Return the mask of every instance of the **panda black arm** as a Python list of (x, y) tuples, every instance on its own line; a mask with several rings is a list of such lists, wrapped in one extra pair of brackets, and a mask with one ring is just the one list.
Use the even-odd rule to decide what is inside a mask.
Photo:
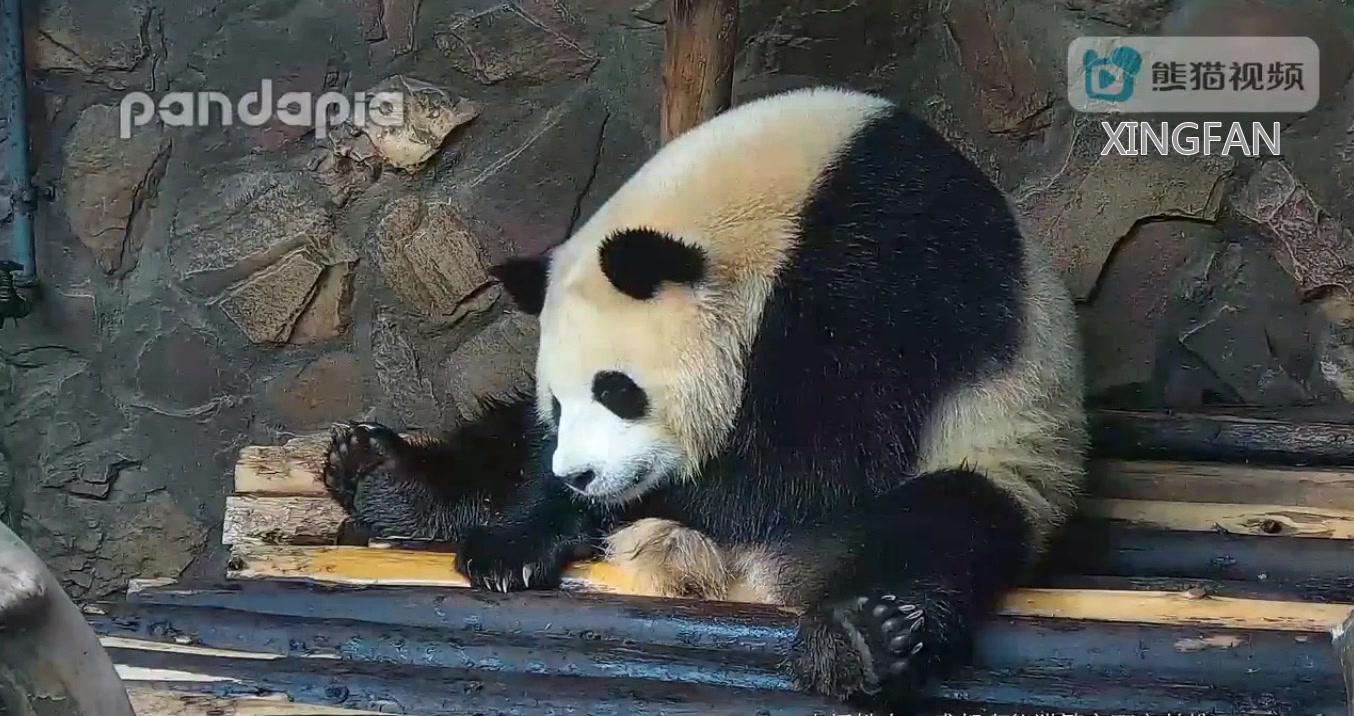
[(554, 448), (554, 436), (537, 427), (530, 436), (532, 458), (528, 465), (528, 477), (514, 504), (492, 523), (468, 531), (456, 547), (456, 568), (474, 587), (506, 592), (527, 589), (552, 589), (559, 586), (563, 573), (571, 563), (592, 557), (611, 522), (608, 511), (577, 498), (552, 472), (548, 464)]
[(487, 522), (509, 502), (520, 487), (524, 464), (528, 454), (524, 430), (531, 417), (531, 401), (515, 394), (504, 399), (485, 399), (477, 418), (443, 436), (425, 434), (403, 437), (388, 427), (374, 423), (359, 423), (335, 427), (322, 476), (330, 495), (348, 512), (357, 527), (376, 536), (451, 541), (459, 540), (465, 528)]
[(965, 470), (948, 470), (921, 475), (845, 514), (839, 514), (790, 541), (789, 550), (806, 571), (799, 576), (801, 605), (806, 609), (788, 664), (805, 687), (843, 698), (880, 688), (894, 696), (910, 694), (937, 671), (967, 658), (974, 623), (992, 613), (1007, 590), (1014, 588), (1030, 553), (1030, 531), (1019, 503), (979, 474)]

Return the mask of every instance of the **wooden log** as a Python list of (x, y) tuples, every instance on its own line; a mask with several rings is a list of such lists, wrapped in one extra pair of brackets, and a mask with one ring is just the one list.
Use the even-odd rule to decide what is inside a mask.
[(284, 693), (271, 696), (242, 695), (230, 696), (218, 696), (181, 691), (170, 688), (152, 688), (134, 683), (127, 689), (136, 716), (374, 716), (380, 712), (364, 711), (290, 701)]
[[(1270, 537), (1320, 538), (1346, 540), (1354, 539), (1354, 510), (1282, 505), (1263, 505), (1093, 498), (1085, 500), (1083, 517), (1154, 529), (1193, 532), (1224, 532)], [(227, 497), (225, 521), (222, 540), (224, 544), (337, 545), (347, 515), (328, 497), (261, 497), (253, 494)]]
[(1194, 502), (1189, 503), (1141, 500), (1093, 499), (1086, 501), (1083, 509), (1085, 517), (1109, 520), (1139, 527), (1183, 531), (1215, 531), (1262, 536), (1275, 536), (1348, 540), (1354, 538), (1354, 511), (1307, 507), (1275, 505), (1246, 505)]
[[(1332, 629), (1348, 613), (1349, 605), (1229, 599), (1220, 597), (1202, 601), (1174, 593), (1133, 591), (1023, 589), (1008, 598), (1001, 612), (1006, 615), (1053, 617), (1108, 621), (1177, 620), (1181, 624), (1227, 625), (1242, 628), (1264, 628), (1262, 624), (1293, 624), (1305, 629)], [(239, 550), (236, 554), (242, 561), (233, 564), (229, 579), (280, 579), (344, 585), (389, 585), (468, 587), (468, 583), (454, 568), (453, 557), (449, 553), (391, 549), (375, 550), (358, 547), (270, 547)], [(638, 595), (625, 572), (605, 565), (584, 562), (570, 570), (566, 591)]]
[[(576, 705), (582, 697), (597, 699), (587, 713), (656, 713), (650, 695), (695, 694), (673, 702), (665, 713), (718, 713), (769, 713), (797, 713), (824, 704), (805, 701), (777, 666), (794, 634), (794, 614), (769, 606), (597, 595), (511, 594), (419, 588), (334, 588), (279, 584), (246, 584), (214, 589), (149, 588), (133, 592), (126, 603), (104, 605), (92, 620), (99, 633), (125, 640), (109, 648), (120, 664), (148, 671), (176, 670), (208, 693), (229, 678), (234, 689), (256, 688), (301, 700), (357, 708), (380, 708), (378, 693), (397, 701), (396, 714), (426, 709), (449, 713), (492, 712), (541, 713)], [(1299, 622), (1289, 616), (1312, 606), (1154, 595), (1128, 610), (1135, 618), (1094, 620), (1063, 616), (1005, 616), (986, 624), (979, 633), (974, 666), (939, 683), (931, 695), (939, 702), (1020, 706), (1018, 713), (1037, 708), (1118, 713), (1248, 713), (1259, 702), (1274, 716), (1350, 715), (1334, 633), (1352, 611)], [(1184, 602), (1233, 614), (1223, 623), (1174, 618)], [(192, 645), (192, 653), (124, 647), (149, 640)], [(528, 691), (534, 700), (505, 702), (515, 691)], [(454, 695), (451, 702), (436, 700), (437, 692)], [(254, 659), (221, 656), (253, 652)], [(1165, 620), (1152, 622), (1144, 607)]]
[(1090, 413), (1090, 426), (1096, 456), (1113, 458), (1264, 463), (1297, 466), (1337, 466), (1354, 464), (1354, 421), (1328, 421), (1302, 417), (1298, 411), (1290, 418), (1284, 412), (1231, 409), (1225, 413), (1177, 413), (1153, 411), (1095, 410)]
[(1354, 603), (1354, 591), (1325, 590), (1305, 585), (1292, 585), (1266, 582), (1201, 578), (1121, 576), (1074, 574), (1045, 574), (1029, 583), (1031, 588), (1070, 590), (1138, 591), (1180, 593), (1270, 601), (1309, 601), (1323, 603)]
[[(1354, 510), (1354, 470), (1339, 468), (1340, 464), (1354, 464), (1354, 449), (1346, 455), (1338, 450), (1310, 452), (1314, 461), (1338, 466), (1325, 468), (1246, 464), (1242, 461), (1280, 452), (1300, 464), (1301, 456), (1291, 451), (1284, 454), (1286, 434), (1334, 434), (1346, 429), (1354, 440), (1354, 426), (1269, 420), (1260, 422), (1283, 427), (1247, 432), (1238, 425), (1254, 425), (1256, 419), (1219, 415), (1202, 416), (1103, 410), (1092, 412), (1096, 452), (1108, 455), (1089, 461), (1092, 495), (1108, 498), (1288, 505)], [(295, 438), (280, 446), (249, 446), (242, 449), (235, 471), (234, 493), (261, 496), (326, 496), (320, 477), (328, 435)], [(1226, 441), (1214, 445), (1213, 436)]]
[[(1029, 586), (1047, 586), (1052, 578), (1074, 575), (1127, 578), (1227, 581), (1241, 583), (1286, 598), (1354, 603), (1354, 575), (1350, 569), (1349, 544), (1340, 541), (1263, 538), (1217, 533), (1171, 533), (1100, 523), (1083, 523), (1075, 526), (1056, 547), (1042, 575)], [(235, 579), (282, 578), (353, 584), (388, 583), (464, 585), (464, 581), (454, 571), (450, 545), (404, 541), (376, 541), (372, 546), (393, 551), (382, 554), (376, 550), (347, 547), (333, 549), (237, 548), (226, 576)], [(566, 590), (634, 592), (626, 575), (604, 564), (589, 563), (578, 566), (566, 576)]]
[(224, 545), (253, 544), (325, 545), (334, 543), (347, 516), (338, 503), (326, 497), (260, 497), (253, 494), (226, 497), (222, 541)]
[(1089, 462), (1089, 492), (1099, 498), (1148, 500), (1182, 502), (1206, 502), (1257, 505), (1283, 505), (1354, 510), (1354, 470), (1339, 468), (1311, 468), (1183, 461), (1096, 459)]
[(736, 53), (738, 0), (670, 0), (665, 32), (660, 121), (661, 142), (667, 143), (677, 136), (727, 109), (731, 102), (734, 57)]
[(326, 494), (320, 478), (329, 441), (328, 433), (294, 438), (279, 446), (247, 446), (241, 450), (234, 472), (234, 492), (265, 496), (322, 496)]
[(1335, 601), (1354, 601), (1354, 574), (1351, 570), (1350, 546), (1347, 541), (1264, 537), (1197, 532), (1167, 532), (1092, 521), (1079, 521), (1058, 541), (1044, 567), (1045, 575), (1096, 575), (1105, 576), (1223, 580), (1260, 583)]

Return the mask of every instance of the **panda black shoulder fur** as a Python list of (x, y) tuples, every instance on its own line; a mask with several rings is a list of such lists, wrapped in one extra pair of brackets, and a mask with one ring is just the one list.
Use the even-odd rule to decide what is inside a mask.
[[(540, 317), (540, 341), (533, 394), (490, 404), (484, 419), (442, 440), (403, 440), (385, 426), (359, 423), (336, 433), (326, 477), (334, 493), (366, 528), (378, 533), (457, 540), (457, 567), (477, 587), (504, 590), (555, 587), (571, 560), (602, 557), (626, 565), (650, 594), (778, 603), (805, 610), (787, 667), (805, 688), (844, 699), (875, 694), (897, 704), (935, 671), (964, 660), (971, 630), (1021, 578), (1071, 511), (1082, 487), (1086, 444), (1080, 354), (1070, 297), (1038, 246), (1024, 236), (998, 187), (931, 128), (883, 98), (844, 90), (817, 87), (754, 100), (704, 123), (662, 148), (568, 240), (541, 257), (513, 259), (493, 270), (520, 309)], [(507, 504), (490, 520), (490, 504)]]

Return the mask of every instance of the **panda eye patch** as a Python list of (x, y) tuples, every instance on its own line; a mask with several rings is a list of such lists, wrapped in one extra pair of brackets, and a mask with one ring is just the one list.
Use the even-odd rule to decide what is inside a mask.
[(562, 412), (562, 408), (560, 403), (556, 397), (552, 396), (551, 400), (552, 418), (553, 422), (558, 425)]
[(615, 371), (603, 371), (595, 375), (592, 389), (593, 399), (621, 418), (627, 420), (638, 420), (646, 415), (648, 407), (648, 401), (646, 393), (633, 380), (623, 373)]

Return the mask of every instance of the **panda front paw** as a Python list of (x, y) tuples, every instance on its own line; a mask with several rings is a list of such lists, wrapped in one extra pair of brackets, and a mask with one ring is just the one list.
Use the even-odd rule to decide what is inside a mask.
[(355, 512), (355, 498), (360, 484), (375, 472), (395, 467), (397, 453), (403, 445), (403, 439), (394, 431), (382, 425), (374, 423), (357, 423), (334, 426), (322, 473), (323, 482), (329, 494), (349, 515)]
[(540, 537), (520, 528), (499, 526), (485, 526), (470, 531), (456, 548), (456, 569), (476, 588), (492, 591), (507, 592), (531, 589), (553, 589), (559, 586), (568, 563), (561, 556), (558, 548)]
[(911, 695), (917, 686), (927, 681), (933, 661), (927, 647), (935, 634), (922, 602), (885, 591), (879, 591), (830, 602), (811, 609), (803, 615), (786, 665), (801, 688), (844, 701), (888, 692), (890, 701)]

